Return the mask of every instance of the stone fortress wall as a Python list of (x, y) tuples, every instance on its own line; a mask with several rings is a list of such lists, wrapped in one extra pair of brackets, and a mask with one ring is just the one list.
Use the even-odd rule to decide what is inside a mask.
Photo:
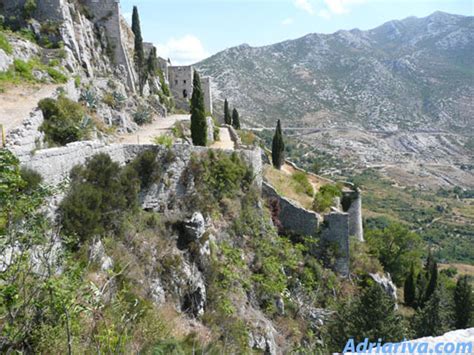
[(133, 61), (125, 46), (127, 42), (126, 35), (123, 30), (121, 22), (121, 17), (119, 0), (81, 0), (81, 2), (89, 8), (94, 17), (93, 20), (97, 26), (102, 26), (106, 29), (107, 38), (110, 44), (114, 54), (114, 61), (116, 65), (122, 66), (126, 75), (129, 88), (133, 91), (135, 91), (135, 84), (137, 80), (133, 67)]

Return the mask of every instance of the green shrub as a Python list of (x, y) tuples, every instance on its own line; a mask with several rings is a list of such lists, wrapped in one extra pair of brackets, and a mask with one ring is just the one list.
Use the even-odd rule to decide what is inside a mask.
[(139, 107), (139, 108), (135, 114), (133, 116), (134, 121), (139, 125), (148, 124), (146, 123), (151, 123), (152, 119), (152, 116), (150, 111), (145, 107)]
[(292, 178), (298, 184), (296, 189), (298, 193), (304, 193), (311, 197), (315, 196), (314, 195), (314, 189), (310, 182), (309, 181), (306, 173), (299, 171), (297, 171), (293, 173)]
[(42, 181), (43, 180), (41, 175), (37, 172), (31, 169), (22, 167), (20, 173), (21, 173), (21, 177), (24, 181), (25, 182), (25, 186), (23, 187), (23, 191), (30, 192), (37, 190)]
[(2, 49), (5, 53), (10, 54), (14, 53), (13, 52), (12, 46), (10, 44), (7, 37), (2, 33), (0, 31), (0, 49)]
[(26, 0), (25, 4), (24, 5), (24, 14), (26, 18), (31, 18), (31, 17), (36, 9), (37, 7), (37, 5), (36, 0)]
[(126, 212), (134, 211), (138, 204), (137, 199), (139, 187), (139, 181), (135, 172), (131, 169), (122, 168), (106, 154), (102, 153), (89, 158), (84, 166), (76, 166), (71, 172), (71, 189), (60, 205), (60, 212), (63, 234), (66, 238), (66, 243), (71, 249), (76, 249), (84, 242), (95, 236), (120, 233)]
[(25, 79), (30, 81), (34, 81), (35, 79), (32, 73), (33, 68), (33, 64), (30, 60), (30, 62), (26, 62), (20, 59), (15, 59), (13, 64), (15, 72), (20, 76)]
[(341, 188), (336, 185), (327, 184), (321, 187), (319, 191), (316, 193), (315, 198), (313, 204), (313, 209), (317, 212), (324, 212), (328, 210), (332, 205), (335, 197), (341, 197), (342, 193)]
[(173, 137), (168, 135), (162, 135), (160, 136), (154, 137), (153, 142), (158, 145), (163, 145), (167, 147), (167, 148), (171, 148), (174, 142)]
[(162, 172), (161, 168), (158, 164), (157, 157), (157, 152), (150, 150), (146, 150), (134, 159), (129, 166), (135, 171), (140, 180), (141, 189), (149, 187), (153, 183), (157, 181), (160, 177)]
[(85, 109), (79, 104), (62, 96), (60, 96), (57, 100), (49, 98), (41, 100), (38, 105), (42, 111), (45, 119), (40, 128), (45, 134), (45, 138), (47, 142), (53, 145), (63, 145), (83, 139), (87, 137), (91, 128), (89, 119), (87, 121)]
[(191, 159), (191, 167), (194, 176), (197, 189), (202, 195), (218, 201), (225, 197), (233, 197), (243, 190), (247, 190), (253, 181), (253, 172), (241, 158), (234, 152), (230, 156), (220, 151), (216, 151), (209, 150), (206, 156), (199, 157), (195, 156)]
[(67, 76), (61, 72), (53, 68), (48, 68), (47, 71), (50, 76), (54, 81), (56, 83), (66, 83), (68, 80)]

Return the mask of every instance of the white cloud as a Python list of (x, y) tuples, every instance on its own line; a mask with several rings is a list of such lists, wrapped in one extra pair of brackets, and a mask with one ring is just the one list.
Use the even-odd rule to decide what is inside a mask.
[(350, 6), (354, 4), (361, 4), (366, 2), (366, 0), (324, 0), (324, 1), (328, 8), (330, 12), (337, 15), (346, 14), (350, 12)]
[(166, 59), (170, 58), (173, 64), (182, 65), (187, 65), (196, 63), (208, 57), (209, 53), (205, 49), (199, 38), (193, 35), (186, 35), (180, 38), (170, 38), (165, 44), (156, 44), (158, 55)]
[(290, 17), (289, 17), (285, 19), (284, 19), (281, 24), (285, 26), (286, 26), (290, 25), (294, 23), (294, 19)]
[(313, 14), (315, 13), (312, 5), (308, 0), (294, 0), (294, 5), (298, 8), (306, 12), (311, 15), (315, 15)]

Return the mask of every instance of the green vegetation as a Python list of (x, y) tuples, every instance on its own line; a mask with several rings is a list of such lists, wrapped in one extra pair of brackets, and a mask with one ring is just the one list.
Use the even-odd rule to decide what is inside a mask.
[(469, 283), (467, 276), (462, 276), (458, 281), (454, 293), (454, 306), (455, 318), (454, 318), (456, 329), (466, 329), (474, 323), (474, 303), (473, 296), (472, 287)]
[(31, 17), (36, 9), (37, 7), (37, 5), (36, 0), (26, 0), (24, 6), (24, 12), (25, 18), (31, 18)]
[(142, 125), (147, 124), (152, 122), (152, 115), (149, 109), (145, 106), (140, 106), (137, 111), (133, 114), (133, 118), (135, 122), (139, 125)]
[(82, 105), (71, 100), (61, 95), (57, 100), (48, 98), (40, 101), (38, 105), (42, 111), (44, 116), (44, 121), (40, 128), (45, 134), (45, 140), (51, 145), (65, 145), (69, 143), (81, 140), (88, 137), (93, 125), (90, 119), (87, 115), (85, 109)]
[(134, 44), (134, 51), (136, 63), (138, 68), (141, 68), (144, 64), (144, 57), (143, 40), (141, 32), (141, 28), (139, 16), (138, 9), (135, 5), (133, 8), (132, 21), (132, 31), (134, 34), (135, 41)]
[(377, 257), (383, 266), (385, 271), (390, 272), (395, 283), (401, 285), (406, 276), (409, 272), (412, 264), (416, 264), (420, 259), (422, 252), (422, 242), (420, 237), (416, 234), (410, 231), (403, 225), (396, 223), (391, 223), (383, 229), (370, 229), (366, 230), (365, 237), (371, 253)]
[(159, 145), (163, 145), (167, 147), (167, 148), (171, 148), (172, 144), (173, 146), (174, 141), (173, 137), (169, 135), (160, 135), (162, 136), (158, 136), (153, 139), (153, 143)]
[(7, 37), (4, 33), (0, 32), (0, 49), (1, 49), (7, 54), (11, 54), (13, 53), (13, 49), (9, 42)]
[(272, 162), (273, 166), (277, 169), (281, 169), (281, 168), (285, 161), (285, 156), (284, 154), (285, 146), (282, 133), (280, 120), (278, 120), (275, 132), (272, 143)]
[(354, 339), (355, 343), (363, 342), (365, 338), (374, 339), (382, 338), (384, 342), (393, 342), (400, 341), (404, 338), (406, 331), (402, 318), (395, 310), (394, 302), (382, 289), (379, 285), (368, 279), (368, 285), (364, 287), (360, 295), (340, 305), (335, 318), (329, 326), (328, 332), (331, 351), (338, 352), (342, 352), (349, 338)]
[(253, 172), (241, 158), (235, 153), (229, 156), (221, 151), (214, 151), (210, 150), (206, 155), (202, 156), (193, 155), (190, 168), (195, 178), (195, 185), (199, 195), (199, 200), (208, 205), (207, 210), (218, 203), (221, 199), (235, 197), (239, 191), (248, 189), (253, 180)]
[(41, 83), (46, 81), (44, 80), (40, 80), (34, 76), (33, 71), (40, 71), (48, 74), (54, 83), (63, 83), (67, 82), (67, 76), (56, 69), (43, 64), (37, 59), (33, 59), (26, 62), (20, 59), (15, 59), (13, 63), (8, 70), (4, 72), (0, 72), (0, 85), (9, 84), (14, 84), (16, 85), (24, 83)]
[(200, 77), (197, 71), (194, 71), (193, 88), (193, 92), (191, 100), (191, 133), (193, 144), (197, 146), (207, 146), (207, 124), (205, 112), (204, 95), (202, 90), (201, 85)]
[(316, 194), (313, 203), (313, 209), (317, 212), (321, 212), (319, 213), (325, 212), (332, 206), (334, 202), (333, 202), (336, 197), (341, 197), (342, 195), (341, 186), (328, 184), (322, 186)]
[(394, 186), (392, 182), (383, 178), (375, 170), (367, 170), (352, 178), (353, 182), (363, 190), (363, 199), (364, 215), (366, 219), (366, 224), (369, 228), (373, 225), (388, 220), (393, 220), (406, 225), (409, 229), (414, 230), (430, 245), (434, 255), (443, 262), (448, 261), (455, 261), (472, 264), (474, 259), (474, 250), (472, 246), (472, 239), (474, 235), (470, 222), (474, 216), (474, 205), (469, 197), (458, 198), (459, 189), (449, 192), (445, 190), (440, 190), (436, 193), (432, 191), (420, 191), (414, 188), (402, 188)]
[(240, 130), (241, 128), (240, 119), (239, 114), (236, 108), (234, 108), (232, 114), (232, 125), (235, 129)]
[(78, 166), (71, 173), (71, 190), (61, 204), (60, 211), (64, 235), (68, 237), (67, 243), (70, 248), (76, 250), (85, 242), (97, 235), (105, 235), (109, 233), (118, 233), (123, 222), (125, 211), (137, 208), (138, 175), (130, 173), (130, 169), (123, 170), (117, 163), (112, 162), (109, 156), (104, 154), (99, 154), (88, 160), (84, 167)]
[(301, 171), (297, 171), (292, 174), (291, 178), (297, 183), (297, 192), (300, 193), (304, 193), (311, 197), (315, 196), (314, 195), (314, 189), (312, 185), (309, 181), (306, 173), (305, 173)]
[(228, 125), (231, 125), (232, 123), (232, 118), (230, 113), (229, 104), (227, 99), (225, 99), (224, 106), (224, 123)]

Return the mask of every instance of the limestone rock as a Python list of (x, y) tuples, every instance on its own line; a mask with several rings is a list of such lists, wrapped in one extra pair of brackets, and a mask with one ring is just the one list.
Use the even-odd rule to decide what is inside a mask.
[(190, 219), (184, 222), (184, 229), (188, 237), (194, 240), (200, 239), (202, 237), (206, 230), (206, 222), (203, 216), (200, 212), (195, 212)]
[(107, 271), (113, 268), (113, 260), (106, 254), (105, 249), (100, 239), (96, 239), (92, 244), (89, 250), (89, 258), (90, 262), (97, 263), (100, 267), (102, 271)]
[(375, 274), (369, 273), (370, 277), (378, 284), (382, 287), (382, 288), (387, 294), (389, 296), (395, 301), (395, 304), (397, 301), (397, 288), (395, 284), (392, 281), (391, 277), (389, 273), (384, 274), (386, 275)]

